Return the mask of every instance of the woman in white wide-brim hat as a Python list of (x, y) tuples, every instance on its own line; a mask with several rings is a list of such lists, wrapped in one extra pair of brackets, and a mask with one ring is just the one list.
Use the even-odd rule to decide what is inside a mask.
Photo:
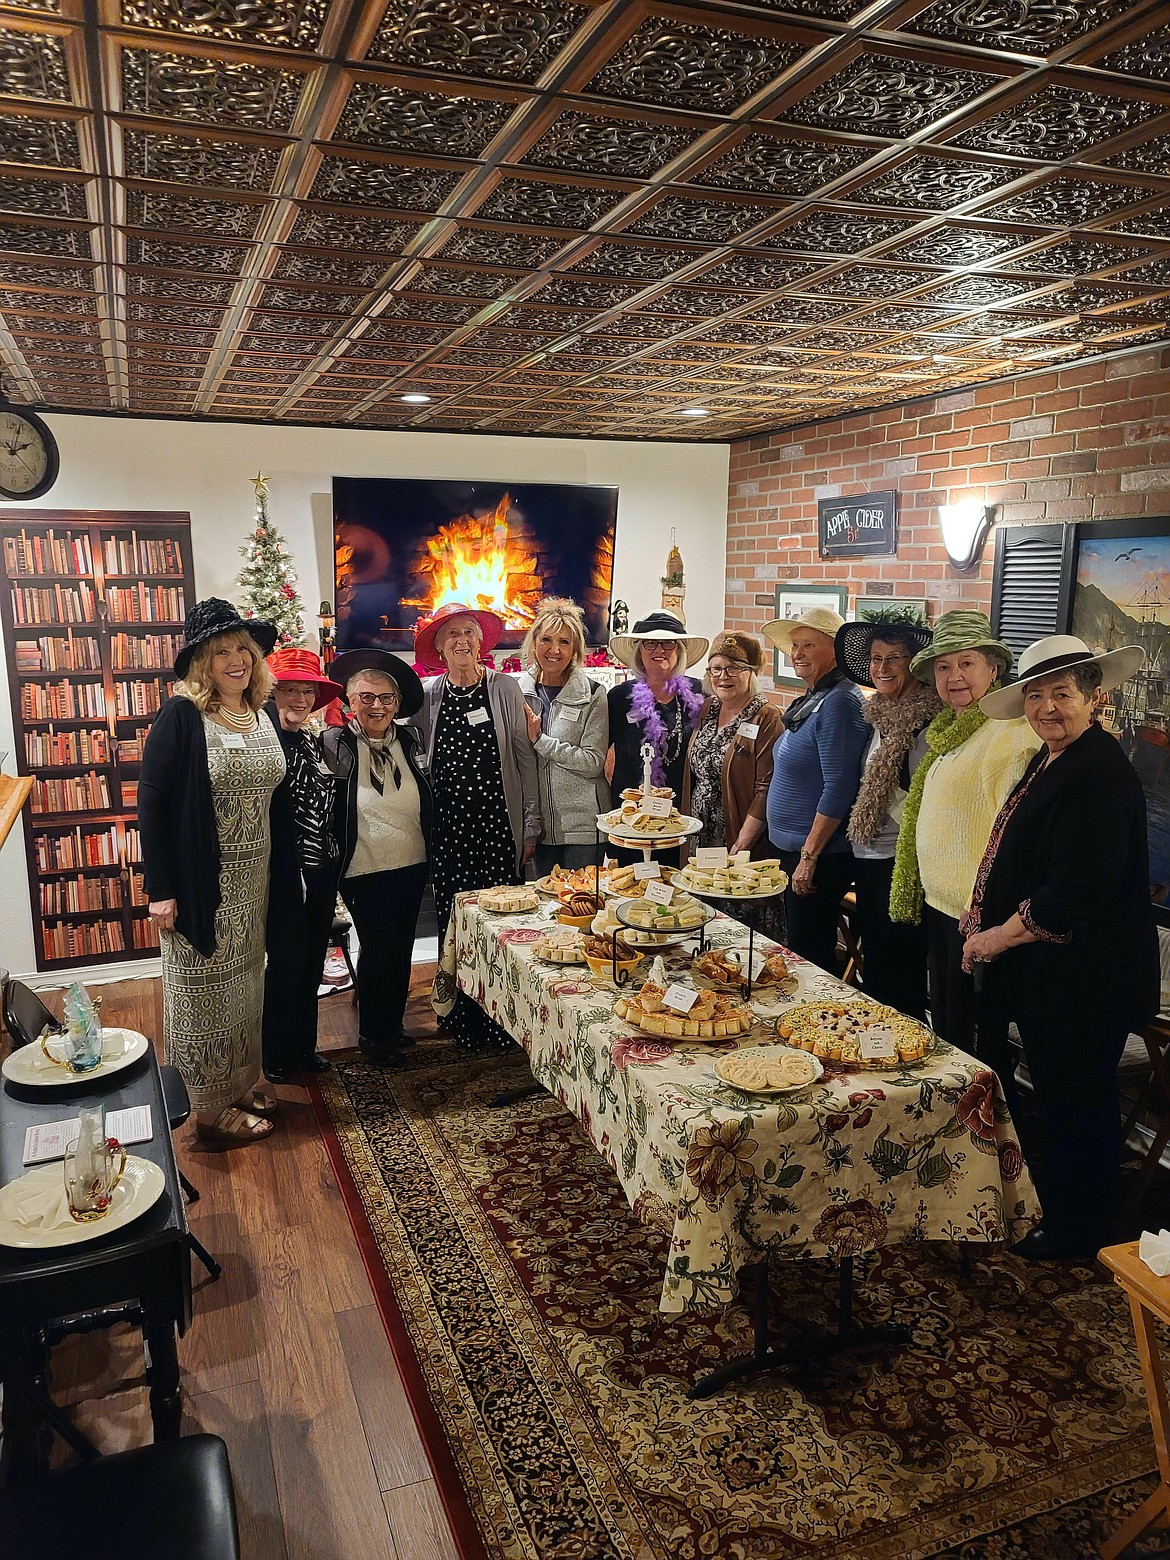
[[(643, 769), (641, 746), (648, 741), (654, 751), (652, 772), (653, 784), (671, 787), (677, 801), (682, 795), (686, 754), (691, 735), (698, 722), (704, 700), (700, 681), (685, 675), (687, 669), (705, 656), (710, 642), (706, 638), (688, 635), (685, 625), (670, 613), (659, 611), (635, 622), (631, 633), (613, 636), (609, 647), (612, 655), (635, 673), (634, 677), (614, 687), (608, 695), (609, 731), (613, 754), (612, 791), (616, 801), (623, 789), (641, 786)], [(659, 859), (668, 864), (677, 860), (677, 853), (663, 853)], [(640, 855), (619, 852), (619, 859), (641, 859)]]
[(830, 609), (813, 608), (798, 618), (772, 620), (761, 627), (764, 638), (784, 652), (808, 690), (784, 712), (783, 729), (774, 749), (774, 767), (767, 800), (767, 830), (790, 880), (784, 897), (790, 949), (820, 967), (835, 973), (839, 903), (853, 880), (853, 857), (845, 827), (860, 781), (863, 752), (871, 733), (862, 716), (860, 691), (836, 665), (835, 638), (845, 621)]
[(1142, 784), (1118, 741), (1096, 721), (1107, 691), (1122, 685), (1142, 668), (1145, 653), (1135, 646), (1099, 654), (1071, 635), (1042, 638), (1022, 655), (1017, 682), (987, 695), (980, 706), (993, 722), (1024, 716), (1043, 744), (999, 812), (975, 882), (971, 906), (962, 922), (965, 968), (986, 966), (985, 997), (1000, 1032), (1014, 1020), (1023, 1044), (1048, 1153), (1048, 1184), (1041, 1186), (1044, 1220), (1016, 1249), (1030, 1258), (1092, 1257), (1107, 1240), (1119, 1149), (1118, 1062), (1129, 1031), (1142, 1028), (1157, 1009), (1159, 994), (1158, 946), (1150, 899), (1146, 809)]

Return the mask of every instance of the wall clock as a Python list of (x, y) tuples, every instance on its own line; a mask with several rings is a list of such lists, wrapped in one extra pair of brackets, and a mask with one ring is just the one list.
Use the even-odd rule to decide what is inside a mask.
[(0, 498), (12, 500), (30, 500), (40, 497), (54, 485), (59, 471), (59, 449), (53, 433), (42, 419), (27, 409), (17, 407), (0, 399)]

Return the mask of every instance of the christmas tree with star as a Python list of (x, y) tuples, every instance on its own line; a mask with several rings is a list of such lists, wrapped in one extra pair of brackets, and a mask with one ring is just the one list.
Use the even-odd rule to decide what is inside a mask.
[(243, 616), (273, 623), (278, 631), (278, 646), (298, 646), (304, 638), (304, 606), (296, 588), (297, 578), (285, 540), (270, 520), (268, 509), (268, 479), (259, 473), (252, 480), (256, 495), (256, 509), (253, 529), (247, 541), (239, 550), (245, 561), (239, 576), (243, 599)]

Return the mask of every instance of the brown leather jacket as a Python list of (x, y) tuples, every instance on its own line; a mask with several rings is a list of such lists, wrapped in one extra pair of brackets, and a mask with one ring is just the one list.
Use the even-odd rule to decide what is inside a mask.
[[(726, 843), (729, 848), (734, 843), (747, 816), (765, 820), (767, 795), (773, 771), (773, 749), (781, 731), (781, 709), (765, 702), (757, 717), (760, 732), (753, 738), (738, 734), (728, 745), (724, 758), (722, 776), (723, 807), (727, 834)], [(765, 826), (751, 851), (753, 859), (774, 857), (778, 850), (770, 843)], [(684, 772), (682, 813), (689, 814), (692, 785), (690, 749), (694, 741), (693, 733)], [(711, 700), (706, 699), (695, 732), (699, 730), (710, 708)]]

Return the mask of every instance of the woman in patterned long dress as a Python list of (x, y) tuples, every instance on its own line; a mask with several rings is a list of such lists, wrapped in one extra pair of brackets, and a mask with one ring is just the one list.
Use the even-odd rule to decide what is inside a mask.
[(179, 690), (161, 707), (144, 746), (139, 792), (144, 878), (152, 921), (159, 928), (163, 970), (165, 1051), (184, 1079), (196, 1114), (198, 1136), (227, 1146), (255, 1141), (271, 1133), (273, 1101), (255, 1089), (261, 1071), (261, 1037), (272, 796), (285, 774), (285, 759), (271, 721), (257, 716), (274, 683), (263, 659), (277, 638), (272, 624), (242, 620), (231, 603), (214, 598), (195, 605), (185, 622), (183, 646), (174, 664)]
[[(416, 658), (424, 664), (444, 664), (447, 672), (426, 682), (423, 708), (417, 720), (426, 749), (434, 809), (431, 864), (440, 948), (445, 937), (456, 893), (520, 881), (542, 832), (536, 757), (528, 732), (525, 701), (514, 678), (483, 666), (480, 654), (497, 642), (504, 623), (494, 614), (450, 605), (416, 631)], [(447, 990), (437, 981), (433, 1005), (456, 1042), (471, 1050), (501, 1050), (512, 1044), (511, 1038), (465, 995)]]

